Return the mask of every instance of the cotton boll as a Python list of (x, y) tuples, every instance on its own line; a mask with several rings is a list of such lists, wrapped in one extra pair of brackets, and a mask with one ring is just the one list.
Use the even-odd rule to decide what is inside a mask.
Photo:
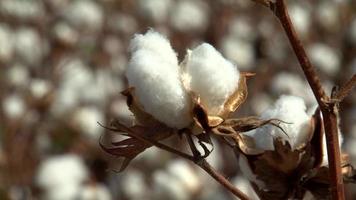
[(62, 187), (51, 188), (45, 191), (45, 192), (42, 197), (42, 199), (51, 200), (65, 200), (63, 199), (70, 200), (77, 200), (79, 195), (80, 190), (80, 186), (76, 184), (67, 183), (69, 184), (65, 185), (60, 186)]
[(148, 187), (147, 186), (145, 182), (145, 178), (141, 171), (129, 170), (124, 174), (121, 180), (122, 186), (121, 188), (124, 195), (129, 199), (135, 200), (139, 200), (147, 198)]
[[(355, 147), (356, 143), (356, 138), (354, 137), (352, 137), (348, 139), (345, 143), (345, 151), (349, 154), (350, 158), (352, 164), (355, 165), (356, 163), (356, 151)], [(325, 158), (326, 160), (328, 159), (326, 158)], [(356, 129), (355, 127), (354, 130)], [(323, 159), (324, 161), (324, 156)], [(354, 133), (356, 133), (355, 131)]]
[(2, 105), (2, 109), (6, 117), (7, 117), (10, 119), (15, 119), (19, 118), (23, 116), (26, 110), (26, 106), (25, 103), (21, 97), (15, 94), (14, 95), (8, 96), (4, 99), (3, 100)]
[(325, 44), (320, 43), (316, 43), (311, 46), (309, 46), (307, 50), (310, 57), (312, 63), (321, 70), (325, 73), (331, 76), (335, 75), (340, 69), (340, 58), (337, 52), (329, 46)]
[[(130, 35), (134, 33), (137, 30), (138, 26), (136, 19), (133, 16), (124, 14), (122, 13), (116, 13), (115, 15), (111, 16), (108, 20), (108, 26), (112, 29), (116, 31), (124, 33), (126, 35)], [(144, 1), (147, 2), (151, 2), (149, 1)]]
[(81, 188), (77, 199), (80, 200), (112, 200), (111, 195), (108, 189), (105, 185), (100, 184), (97, 184), (93, 185), (86, 185)]
[(178, 62), (174, 52), (169, 43), (168, 40), (159, 34), (152, 31), (150, 31), (144, 35), (136, 35), (130, 44), (132, 55), (126, 73), (128, 80), (130, 86), (135, 88), (135, 94), (146, 112), (150, 114), (158, 120), (172, 127), (179, 128), (183, 128), (189, 125), (192, 120), (190, 113), (190, 98), (184, 88), (180, 78)]
[(261, 92), (257, 94), (251, 99), (252, 108), (255, 114), (256, 113), (261, 113), (269, 107), (273, 102), (273, 101), (269, 94), (263, 93)]
[(294, 4), (290, 6), (289, 11), (291, 19), (298, 33), (304, 36), (308, 33), (310, 25), (310, 20), (311, 16), (310, 15), (310, 11), (306, 6), (302, 6)]
[(12, 58), (14, 50), (14, 39), (12, 34), (13, 34), (9, 27), (7, 25), (0, 23), (0, 61), (5, 62), (9, 61)]
[(7, 80), (10, 86), (11, 85), (17, 87), (25, 87), (28, 85), (30, 77), (28, 69), (24, 66), (20, 64), (15, 64), (8, 69), (6, 74)]
[(93, 104), (104, 106), (109, 98), (113, 95), (116, 95), (118, 91), (123, 91), (124, 89), (124, 85), (123, 80), (117, 77), (115, 73), (114, 75), (111, 70), (107, 69), (98, 69), (93, 75), (92, 79), (88, 84), (84, 86), (86, 88), (83, 90), (77, 92), (81, 95), (80, 98), (82, 101), (90, 103), (95, 103)]
[(167, 168), (168, 173), (170, 174), (182, 183), (183, 187), (191, 194), (193, 194), (197, 192), (202, 186), (196, 172), (195, 172), (194, 168), (185, 161), (181, 160), (175, 160), (171, 162), (170, 162)]
[(110, 36), (105, 37), (105, 39), (103, 43), (103, 47), (104, 51), (110, 55), (111, 56), (115, 56), (123, 52), (123, 46), (122, 42), (120, 38), (113, 35), (108, 35)]
[(164, 171), (156, 171), (153, 175), (153, 199), (162, 200), (166, 199), (175, 200), (188, 200), (189, 198), (189, 194), (188, 192), (183, 185), (181, 181), (177, 179), (168, 173)]
[(316, 10), (316, 18), (319, 24), (325, 28), (329, 30), (336, 30), (338, 29), (339, 17), (339, 8), (337, 4), (333, 2), (323, 2), (319, 4)]
[(250, 41), (251, 41), (256, 37), (256, 33), (251, 25), (246, 18), (241, 17), (237, 17), (233, 19), (230, 25), (229, 34), (231, 36), (239, 38), (243, 40)]
[(77, 27), (80, 27), (85, 28), (90, 31), (96, 31), (100, 30), (104, 22), (104, 16), (102, 8), (94, 1), (88, 0), (79, 0), (75, 1), (72, 1), (68, 8), (64, 10), (64, 14), (67, 20), (72, 24)]
[(204, 43), (194, 49), (187, 58), (185, 69), (185, 73), (190, 77), (189, 88), (191, 90), (200, 96), (202, 105), (207, 109), (208, 114), (214, 115), (215, 114), (219, 114), (223, 107), (223, 105), (230, 95), (236, 90), (238, 86), (239, 76), (240, 75), (238, 70), (231, 62), (227, 60), (212, 46), (210, 44)]
[(53, 31), (54, 36), (60, 41), (65, 44), (72, 45), (73, 45), (78, 41), (79, 37), (79, 33), (66, 23), (62, 22), (55, 24)]
[(41, 79), (35, 79), (33, 80), (32, 80), (29, 87), (30, 89), (31, 94), (34, 98), (39, 99), (43, 98), (44, 97), (49, 93), (52, 88), (52, 87), (51, 83), (45, 80)]
[(206, 27), (208, 22), (208, 18), (207, 14), (208, 14), (207, 8), (205, 3), (201, 1), (197, 1), (181, 0), (183, 1), (178, 1), (173, 10), (171, 16), (171, 23), (174, 28), (178, 30), (183, 32), (194, 31), (203, 31)]
[(224, 37), (220, 45), (223, 55), (226, 55), (227, 58), (232, 61), (238, 65), (240, 69), (249, 70), (250, 70), (254, 67), (255, 57), (255, 52), (252, 43), (242, 39), (236, 37), (230, 36)]
[(94, 79), (94, 75), (90, 69), (81, 60), (77, 59), (72, 59), (70, 60), (66, 60), (62, 66), (59, 71), (60, 77), (60, 84), (58, 89), (55, 100), (52, 105), (51, 112), (56, 116), (60, 116), (65, 113), (69, 111), (78, 104), (83, 97), (83, 93), (88, 93), (87, 86), (91, 85)]
[[(328, 155), (326, 141), (326, 137), (324, 133), (323, 136), (322, 140), (323, 148), (323, 155), (322, 164), (320, 165), (324, 166), (327, 166), (328, 164)], [(343, 143), (343, 139), (342, 134), (338, 128), (338, 134), (339, 146), (340, 150)]]
[(128, 126), (129, 126), (133, 125), (135, 120), (134, 115), (129, 109), (125, 100), (123, 99), (119, 99), (117, 100), (116, 100), (111, 103), (110, 110), (113, 114), (115, 118), (119, 119), (120, 121), (121, 122)]
[(280, 123), (280, 125), (287, 134), (283, 133), (280, 129), (276, 127), (271, 125), (267, 125), (244, 134), (248, 135), (253, 137), (256, 144), (256, 147), (262, 150), (274, 150), (273, 139), (279, 137), (286, 141), (290, 144), (292, 149), (296, 149), (301, 145), (306, 142), (310, 129), (310, 116), (307, 115), (306, 111), (306, 107), (304, 102), (301, 98), (293, 96), (281, 96), (277, 101), (273, 107), (268, 109), (262, 113), (261, 118), (266, 119), (278, 119), (282, 120), (288, 123)]
[(173, 70), (174, 72), (178, 71), (178, 61), (176, 53), (174, 52), (168, 39), (164, 36), (159, 33), (152, 30), (150, 30), (146, 32), (148, 33), (142, 34), (136, 34), (132, 40), (131, 40), (129, 49), (132, 54), (135, 54), (136, 51), (141, 50), (145, 50), (150, 51), (160, 57), (160, 59), (164, 60), (164, 61), (169, 63), (171, 66), (169, 70)]
[(16, 32), (15, 37), (15, 45), (16, 53), (27, 63), (31, 65), (36, 65), (40, 62), (44, 55), (45, 51), (41, 38), (37, 31), (31, 28), (21, 28)]
[(99, 127), (98, 122), (104, 124), (105, 120), (104, 113), (103, 113), (98, 109), (94, 107), (83, 107), (79, 109), (74, 113), (74, 114), (72, 123), (76, 125), (81, 132), (82, 133), (92, 140), (97, 141), (102, 133), (104, 129), (100, 126)]
[(302, 97), (306, 102), (306, 103), (310, 104), (315, 103), (315, 98), (312, 92), (312, 91), (306, 81), (303, 81), (300, 77), (295, 74), (287, 72), (280, 72), (272, 79), (271, 86), (273, 92), (278, 95), (284, 94)]
[(43, 189), (48, 192), (61, 191), (71, 191), (67, 193), (73, 193), (75, 188), (76, 188), (86, 180), (88, 179), (88, 174), (87, 169), (83, 162), (81, 158), (75, 155), (68, 154), (66, 155), (54, 156), (43, 161), (39, 167), (36, 178), (36, 183)]
[(29, 1), (17, 0), (4, 0), (0, 1), (0, 12), (3, 14), (10, 16), (15, 17), (22, 20), (29, 20), (38, 19), (44, 15), (44, 10), (45, 10), (42, 2), (33, 0)]
[(161, 23), (165, 21), (168, 15), (170, 8), (172, 5), (172, 0), (148, 0), (150, 1), (144, 0), (139, 0), (138, 2), (138, 6), (141, 12), (140, 12), (143, 16), (148, 18), (156, 23)]

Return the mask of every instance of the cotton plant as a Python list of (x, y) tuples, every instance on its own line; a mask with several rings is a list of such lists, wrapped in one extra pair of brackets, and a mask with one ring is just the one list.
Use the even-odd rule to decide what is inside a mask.
[[(281, 199), (292, 196), (296, 198), (304, 197), (309, 192), (316, 198), (323, 198), (321, 191), (326, 189), (328, 178), (325, 174), (328, 170), (327, 153), (325, 135), (323, 129), (322, 116), (319, 110), (314, 107), (312, 113), (308, 113), (304, 100), (300, 97), (288, 95), (282, 95), (275, 103), (274, 105), (267, 109), (261, 114), (261, 118), (276, 118), (285, 120), (278, 127), (269, 125), (264, 126), (242, 134), (243, 140), (239, 142), (239, 149), (241, 153), (239, 156), (239, 166), (244, 175), (252, 184), (258, 196), (264, 199)], [(342, 142), (341, 132), (338, 139)], [(302, 194), (296, 194), (302, 190)], [(345, 158), (342, 162), (346, 163)]]
[[(152, 135), (152, 139), (158, 141), (171, 136), (176, 133), (186, 132), (190, 135), (200, 135), (219, 125), (228, 117), (230, 113), (236, 110), (245, 99), (247, 94), (246, 85), (246, 77), (253, 75), (250, 73), (240, 72), (236, 66), (230, 61), (226, 59), (211, 45), (207, 43), (201, 44), (192, 50), (188, 50), (184, 60), (179, 62), (176, 54), (167, 38), (154, 30), (150, 30), (143, 34), (136, 34), (131, 41), (129, 47), (131, 58), (128, 63), (126, 72), (129, 88), (121, 93), (127, 97), (127, 104), (135, 116), (136, 120), (134, 128), (146, 128), (147, 134), (151, 131), (158, 131), (159, 133)], [(119, 154), (130, 160), (143, 150), (149, 146), (143, 145), (137, 153), (128, 155)], [(116, 148), (119, 148), (121, 143), (116, 143)], [(128, 132), (123, 129), (122, 132)]]
[[(114, 121), (108, 129), (125, 136), (125, 139), (100, 146), (106, 151), (113, 155), (124, 158), (119, 171), (125, 170), (131, 160), (151, 146), (155, 146), (185, 158), (194, 162), (237, 196), (243, 199), (248, 199), (240, 191), (232, 189), (232, 184), (222, 176), (218, 176), (206, 159), (213, 150), (212, 136), (220, 138), (226, 145), (230, 146), (239, 157), (240, 168), (249, 180), (258, 196), (263, 199), (301, 198), (307, 191), (318, 194), (310, 185), (316, 184), (321, 188), (325, 188), (319, 180), (326, 181), (322, 174), (328, 168), (322, 166), (324, 152), (323, 147), (323, 123), (319, 108), (311, 116), (307, 112), (305, 103), (302, 98), (294, 96), (281, 96), (272, 107), (263, 112), (261, 116), (252, 116), (236, 118), (232, 118), (231, 114), (243, 104), (247, 97), (247, 80), (253, 73), (240, 71), (234, 63), (227, 59), (210, 44), (203, 43), (192, 49), (188, 49), (184, 59), (180, 62), (167, 37), (151, 29), (143, 34), (136, 34), (131, 41), (129, 47), (130, 59), (127, 66), (126, 75), (129, 87), (121, 93), (127, 98), (127, 105), (135, 117), (135, 122), (130, 126), (124, 124), (118, 120)], [(180, 135), (178, 139), (186, 141), (193, 155), (182, 152), (163, 143), (164, 139)], [(157, 177), (165, 177), (164, 173)]]

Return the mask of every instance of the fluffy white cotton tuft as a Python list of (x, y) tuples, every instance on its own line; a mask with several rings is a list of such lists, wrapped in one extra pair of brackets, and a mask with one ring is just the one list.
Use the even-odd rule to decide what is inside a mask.
[(150, 51), (158, 56), (163, 60), (167, 62), (172, 65), (170, 69), (171, 70), (178, 71), (178, 61), (177, 56), (175, 52), (172, 48), (170, 43), (168, 39), (164, 36), (159, 33), (152, 30), (149, 30), (147, 33), (143, 34), (136, 34), (130, 43), (130, 48), (129, 46), (130, 51), (133, 55), (131, 56), (134, 56), (136, 51), (141, 50), (145, 50)]
[(135, 88), (135, 94), (146, 112), (150, 114), (160, 121), (172, 127), (181, 128), (188, 126), (192, 120), (190, 113), (190, 98), (183, 86), (180, 79), (180, 72), (176, 56), (167, 39), (158, 33), (151, 31), (143, 35), (136, 35), (130, 44), (132, 56), (129, 62), (126, 74), (130, 86)]
[(174, 8), (171, 15), (171, 23), (173, 27), (179, 31), (185, 32), (192, 31), (201, 31), (205, 29), (207, 27), (208, 23), (208, 11), (207, 6), (206, 6), (204, 1), (197, 1), (181, 0), (183, 1), (178, 1), (174, 7)]
[(88, 172), (81, 158), (75, 155), (68, 154), (68, 155), (55, 156), (46, 160), (40, 165), (36, 179), (37, 184), (44, 190), (44, 195), (45, 199), (53, 200), (66, 199), (75, 199), (79, 192), (81, 185), (84, 181), (88, 179)]
[(249, 135), (253, 137), (256, 143), (256, 147), (263, 150), (274, 150), (273, 139), (277, 137), (283, 138), (286, 142), (287, 140), (293, 149), (298, 147), (305, 142), (308, 137), (308, 132), (310, 129), (310, 117), (306, 112), (306, 107), (304, 102), (301, 98), (294, 96), (281, 96), (275, 104), (273, 108), (268, 109), (262, 113), (261, 118), (266, 119), (278, 119), (282, 120), (288, 123), (281, 123), (280, 125), (286, 133), (284, 133), (278, 128), (274, 126), (268, 125), (262, 127), (246, 133), (246, 135)]
[(207, 43), (203, 43), (188, 54), (185, 68), (186, 76), (189, 77), (186, 84), (191, 90), (200, 96), (203, 106), (208, 110), (208, 114), (218, 114), (221, 110), (225, 101), (237, 88), (240, 74), (237, 68), (229, 61), (224, 58), (214, 47)]
[(173, 1), (171, 0), (148, 0), (150, 1), (144, 0), (139, 0), (138, 2), (138, 6), (141, 12), (140, 12), (143, 16), (148, 18), (155, 22), (156, 23), (161, 23), (165, 21), (166, 20), (169, 13), (170, 8), (172, 5)]
[(55, 156), (48, 159), (43, 162), (40, 166), (38, 172), (37, 181), (38, 185), (44, 188), (48, 188), (71, 183), (80, 183), (88, 178), (87, 170), (81, 158), (75, 155), (68, 154), (68, 155)]
[(341, 65), (340, 56), (337, 51), (330, 46), (327, 45), (322, 43), (316, 43), (310, 46), (309, 46), (307, 50), (310, 57), (312, 63), (321, 70), (328, 75), (332, 76), (336, 74), (340, 69)]

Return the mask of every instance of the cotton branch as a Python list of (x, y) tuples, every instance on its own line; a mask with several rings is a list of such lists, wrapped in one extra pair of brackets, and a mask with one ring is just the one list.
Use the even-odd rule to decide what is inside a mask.
[(284, 0), (276, 0), (276, 2), (269, 4), (271, 8), (281, 23), (286, 33), (306, 78), (321, 109), (323, 116), (327, 145), (329, 165), (331, 185), (331, 190), (332, 198), (335, 199), (341, 200), (345, 199), (344, 193), (343, 180), (341, 169), (341, 164), (339, 144), (338, 138), (337, 113), (338, 111), (336, 105), (331, 101), (329, 96), (327, 96), (319, 78), (307, 55), (301, 42), (297, 35), (289, 16)]
[[(193, 153), (193, 156), (175, 149), (159, 142), (153, 140), (149, 138), (142, 137), (140, 134), (135, 132), (128, 128), (126, 131), (130, 136), (145, 143), (149, 144), (158, 148), (179, 156), (185, 159), (192, 161), (205, 171), (225, 188), (242, 200), (249, 200), (249, 198), (241, 191), (232, 184), (222, 175), (207, 162), (200, 154), (196, 147), (190, 134), (185, 135), (187, 136), (188, 143)], [(118, 131), (117, 130), (109, 128), (109, 130), (116, 131)]]

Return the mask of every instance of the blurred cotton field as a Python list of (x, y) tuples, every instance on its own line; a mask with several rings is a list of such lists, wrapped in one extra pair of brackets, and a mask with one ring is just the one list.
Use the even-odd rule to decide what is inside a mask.
[[(152, 28), (166, 36), (177, 53), (179, 62), (183, 61), (187, 49), (193, 49), (203, 42), (209, 43), (242, 72), (253, 72), (257, 74), (248, 83), (249, 97), (234, 116), (260, 115), (273, 105), (281, 95), (292, 95), (302, 98), (305, 103), (303, 116), (317, 104), (299, 67), (298, 63), (280, 26), (268, 10), (248, 0), (34, 0), (0, 0), (0, 199), (21, 200), (25, 199), (66, 200), (117, 200), (169, 199), (176, 200), (211, 200), (216, 199), (227, 200), (235, 199), (211, 178), (191, 163), (155, 148), (148, 149), (131, 164), (124, 173), (115, 173), (120, 160), (105, 153), (99, 148), (99, 142), (117, 138), (116, 134), (110, 134), (110, 138), (101, 137), (106, 130), (98, 124), (109, 124), (112, 119), (119, 119), (129, 125), (133, 123), (133, 115), (127, 108), (125, 98), (119, 93), (129, 85), (124, 73), (130, 58), (129, 43), (135, 33), (143, 33)], [(330, 93), (333, 85), (341, 85), (356, 72), (356, 3), (350, 0), (313, 0), (288, 0), (288, 4), (293, 21), (313, 64), (317, 68), (324, 85)], [(221, 144), (219, 140), (214, 140), (215, 149), (207, 160), (252, 199), (258, 199), (247, 179), (242, 177), (238, 162), (231, 151)], [(350, 154), (351, 162), (356, 166), (356, 95), (354, 93), (341, 104), (341, 132), (344, 136), (342, 149)], [(355, 187), (347, 189), (347, 199), (356, 199)], [(174, 143), (178, 148), (183, 145)]]

